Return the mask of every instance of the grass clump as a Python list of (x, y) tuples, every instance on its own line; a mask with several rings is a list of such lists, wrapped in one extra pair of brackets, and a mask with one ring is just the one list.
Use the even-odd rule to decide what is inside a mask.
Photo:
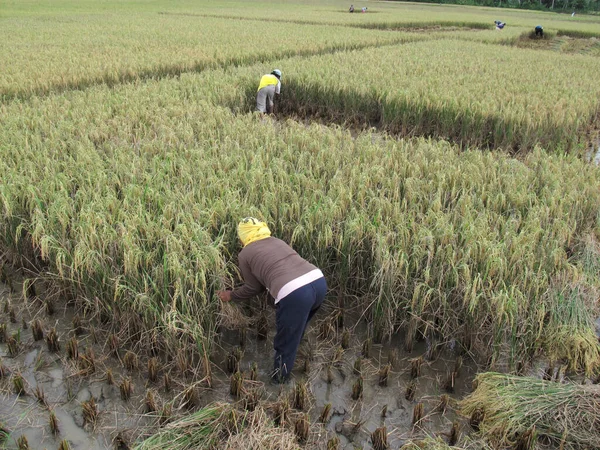
[(515, 436), (527, 436), (535, 426), (536, 434), (562, 443), (563, 448), (600, 448), (600, 386), (549, 382), (541, 379), (488, 372), (477, 376), (477, 389), (460, 403), (460, 411), (468, 416), (480, 411), (485, 411), (484, 416), (479, 418), (478, 429), (492, 441), (501, 445), (508, 445)]

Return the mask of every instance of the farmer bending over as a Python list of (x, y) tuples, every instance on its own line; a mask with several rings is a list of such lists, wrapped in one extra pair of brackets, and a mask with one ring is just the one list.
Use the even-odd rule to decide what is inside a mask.
[(276, 335), (274, 339), (275, 360), (272, 381), (280, 383), (286, 381), (293, 368), (298, 348), (308, 323), (322, 304), (327, 290), (326, 280), (319, 269), (299, 256), (291, 247), (282, 240), (272, 237), (267, 224), (251, 217), (247, 217), (238, 224), (238, 236), (243, 246), (238, 258), (240, 269), (244, 279), (244, 285), (232, 291), (220, 291), (216, 294), (224, 301), (248, 299), (262, 292), (265, 288), (275, 300), (276, 310)]
[(494, 22), (496, 26), (496, 30), (502, 30), (505, 26), (506, 24), (503, 22), (495, 20)]
[(275, 69), (269, 74), (262, 76), (257, 93), (256, 104), (256, 111), (264, 113), (272, 114), (274, 106), (274, 94), (280, 94), (281, 82), (281, 70)]
[(541, 25), (537, 25), (535, 28), (535, 35), (536, 37), (539, 36), (543, 38), (543, 27)]

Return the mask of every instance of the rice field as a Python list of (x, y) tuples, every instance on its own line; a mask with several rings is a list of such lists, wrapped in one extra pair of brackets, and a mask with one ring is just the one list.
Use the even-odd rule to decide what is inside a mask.
[[(247, 430), (257, 448), (337, 448), (347, 444), (415, 448), (483, 448), (514, 444), (515, 433), (536, 447), (548, 434), (559, 449), (560, 437), (529, 424), (502, 435), (482, 418), (473, 426), (473, 410), (490, 409), (482, 395), (505, 395), (484, 387), (491, 371), (503, 372), (510, 382), (551, 377), (557, 397), (579, 394), (578, 383), (600, 381), (600, 349), (595, 321), (600, 317), (600, 173), (587, 154), (598, 147), (599, 99), (594, 33), (600, 34), (600, 18), (519, 11), (372, 1), (367, 14), (348, 14), (343, 2), (102, 2), (2, 2), (0, 56), (9, 63), (0, 68), (0, 279), (0, 357), (0, 397), (21, 410), (0, 410), (0, 425), (7, 424), (8, 448), (25, 448), (16, 439), (25, 436), (39, 445), (51, 445), (12, 415), (35, 414), (21, 393), (50, 387), (37, 371), (61, 371), (67, 390), (51, 394), (60, 420), (79, 415), (72, 428), (101, 449), (119, 439), (146, 449), (166, 445), (239, 448), (240, 430)], [(270, 342), (259, 344), (251, 328), (273, 319), (261, 306), (223, 310), (214, 292), (240, 282), (234, 256), (240, 251), (235, 229), (240, 216), (264, 217), (275, 234), (324, 271), (332, 293), (314, 326), (292, 389), (308, 388), (309, 406), (286, 409), (287, 396), (264, 388), (267, 360), (247, 359), (270, 354)], [(273, 118), (251, 114), (258, 78), (275, 67), (283, 71), (283, 88)], [(527, 41), (526, 33), (540, 20), (560, 45)], [(236, 346), (246, 346), (246, 356), (236, 356), (238, 372), (227, 373)], [(107, 425), (113, 407), (129, 431)], [(577, 429), (576, 442), (595, 443), (599, 436)], [(500, 16), (511, 25), (501, 33), (487, 26)], [(461, 403), (476, 372), (479, 388)], [(333, 386), (342, 402), (331, 406), (327, 386)], [(380, 401), (391, 396), (402, 397), (384, 412)], [(415, 385), (421, 359), (428, 381)], [(22, 391), (14, 386), (17, 372), (25, 374)], [(335, 421), (321, 419), (328, 401)], [(97, 395), (101, 382), (113, 387), (110, 394)], [(92, 448), (82, 436), (71, 448)], [(262, 434), (276, 435), (278, 444), (259, 439)], [(463, 360), (468, 369), (454, 388)], [(142, 413), (126, 406), (140, 401)], [(148, 380), (138, 376), (148, 363)]]

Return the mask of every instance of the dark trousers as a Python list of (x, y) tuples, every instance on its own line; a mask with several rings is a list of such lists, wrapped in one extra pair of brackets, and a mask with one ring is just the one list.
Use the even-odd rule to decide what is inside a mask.
[(543, 30), (541, 29), (535, 29), (535, 34), (536, 36), (540, 35), (539, 36), (543, 37)]
[(325, 278), (320, 278), (292, 292), (277, 303), (276, 318), (276, 325), (277, 331), (274, 340), (275, 357), (274, 372), (274, 378), (280, 381), (287, 379), (293, 368), (299, 346), (307, 325), (323, 302), (327, 289)]

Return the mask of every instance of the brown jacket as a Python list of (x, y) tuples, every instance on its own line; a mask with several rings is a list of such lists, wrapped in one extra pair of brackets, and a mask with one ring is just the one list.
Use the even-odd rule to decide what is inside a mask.
[(269, 237), (249, 244), (239, 253), (239, 266), (244, 279), (244, 285), (232, 291), (231, 298), (235, 300), (248, 299), (260, 293), (266, 288), (273, 298), (277, 298), (280, 289), (289, 282), (316, 269), (316, 267), (299, 256), (288, 244), (281, 240), (273, 237)]

